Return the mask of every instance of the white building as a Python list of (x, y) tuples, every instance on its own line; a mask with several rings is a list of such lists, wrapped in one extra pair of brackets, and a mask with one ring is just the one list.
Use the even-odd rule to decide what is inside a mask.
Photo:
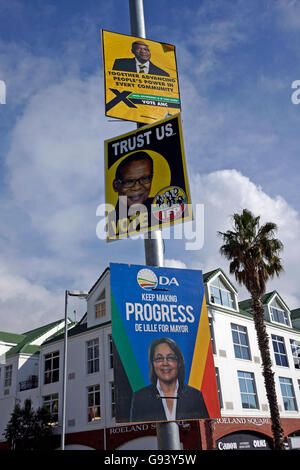
[[(221, 269), (204, 274), (205, 291), (211, 327), (212, 340), (222, 419), (180, 423), (181, 446), (186, 449), (222, 447), (220, 442), (233, 433), (252, 435), (267, 440), (271, 437), (269, 410), (262, 374), (261, 362), (249, 300), (239, 302), (237, 290)], [(110, 307), (110, 272), (107, 268), (90, 290), (87, 300), (87, 313), (78, 323), (69, 325), (68, 342), (66, 429), (66, 448), (89, 449), (143, 448), (156, 449), (155, 424), (120, 426), (115, 424), (114, 413), (115, 409)], [(61, 434), (62, 393), (63, 375), (64, 320), (59, 321), (20, 335), (0, 331), (0, 449), (5, 447), (4, 430), (17, 400), (23, 403), (26, 398), (31, 397), (34, 407), (45, 405), (57, 416), (56, 434)], [(263, 302), (275, 377), (276, 389), (285, 436), (295, 436), (300, 434), (300, 309), (290, 311), (282, 296), (275, 291), (264, 295)], [(207, 437), (207, 425), (211, 434), (211, 442)]]

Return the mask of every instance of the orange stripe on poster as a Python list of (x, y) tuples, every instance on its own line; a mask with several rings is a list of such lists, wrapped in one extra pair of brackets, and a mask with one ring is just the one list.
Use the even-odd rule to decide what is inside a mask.
[(191, 386), (200, 390), (201, 389), (203, 376), (206, 363), (208, 350), (210, 342), (210, 334), (207, 311), (205, 297), (204, 295), (202, 306), (200, 319), (198, 329), (192, 363), (189, 380), (188, 384)]

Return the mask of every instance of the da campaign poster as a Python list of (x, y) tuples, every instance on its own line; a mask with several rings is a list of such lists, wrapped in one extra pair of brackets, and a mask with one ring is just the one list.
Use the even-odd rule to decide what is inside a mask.
[(114, 379), (116, 398), (116, 423), (188, 420), (219, 417), (220, 413), (209, 327), (203, 284), (202, 272), (195, 270), (151, 267), (110, 263), (112, 333), (114, 352)]
[(109, 241), (136, 235), (141, 232), (149, 231), (182, 222), (192, 220), (192, 210), (183, 142), (180, 114), (111, 139), (105, 141), (105, 163), (107, 223), (107, 240)]
[(175, 46), (168, 44), (102, 30), (102, 49), (104, 69), (105, 99), (105, 115), (113, 117), (148, 124), (162, 119), (169, 114), (174, 114), (180, 111), (180, 102), (175, 50)]

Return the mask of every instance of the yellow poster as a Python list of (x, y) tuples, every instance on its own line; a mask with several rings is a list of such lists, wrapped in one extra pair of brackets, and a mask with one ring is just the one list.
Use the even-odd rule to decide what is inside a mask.
[(180, 100), (175, 51), (175, 46), (168, 44), (102, 30), (102, 48), (104, 68), (105, 100), (105, 114), (108, 116), (145, 124), (150, 124), (180, 112)]
[(109, 241), (136, 235), (140, 233), (155, 230), (175, 224), (192, 220), (192, 212), (188, 180), (182, 136), (182, 130), (180, 114), (171, 117), (120, 136), (105, 141), (105, 166), (107, 217), (107, 240)]

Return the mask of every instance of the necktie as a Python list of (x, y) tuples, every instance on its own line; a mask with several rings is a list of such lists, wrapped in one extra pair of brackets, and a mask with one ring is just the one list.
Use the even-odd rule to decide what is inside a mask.
[(139, 73), (143, 73), (145, 68), (145, 66), (143, 65), (139, 65), (140, 71), (139, 69)]

